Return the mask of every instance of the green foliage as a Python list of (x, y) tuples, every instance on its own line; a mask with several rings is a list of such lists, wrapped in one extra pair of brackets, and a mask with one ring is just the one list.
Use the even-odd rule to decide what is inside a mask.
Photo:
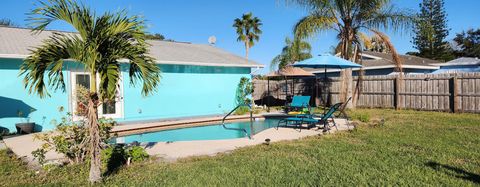
[(11, 20), (6, 18), (2, 18), (1, 20), (0, 18), (0, 26), (15, 27), (19, 26)]
[(146, 39), (153, 40), (165, 40), (165, 38), (162, 34), (156, 33), (154, 34), (146, 34)]
[(457, 53), (457, 57), (475, 57), (480, 58), (480, 29), (474, 30), (475, 29), (471, 29), (466, 32), (464, 30), (462, 33), (458, 33), (454, 39), (453, 39), (457, 44), (459, 48), (456, 52)]
[(311, 52), (311, 47), (309, 43), (299, 38), (293, 40), (293, 42), (288, 36), (285, 40), (285, 45), (286, 45), (282, 50), (281, 54), (277, 55), (271, 62), (271, 69), (275, 69), (276, 68), (280, 70), (281, 69), (298, 61), (301, 61), (312, 57)]
[(81, 85), (77, 85), (76, 88), (75, 99), (76, 104), (75, 113), (76, 116), (80, 116), (85, 117), (87, 116), (88, 108), (89, 95), (90, 91), (88, 89)]
[(130, 159), (131, 162), (140, 162), (146, 160), (149, 156), (146, 152), (144, 148), (139, 146), (134, 146), (114, 145), (110, 145), (110, 146), (103, 150), (102, 149), (101, 156), (103, 165), (108, 174), (109, 173), (116, 171), (118, 168), (127, 163), (128, 160)]
[(447, 61), (453, 59), (454, 57), (448, 44), (445, 40), (449, 33), (449, 30), (447, 24), (447, 15), (444, 6), (444, 0), (424, 0), (420, 5), (420, 13), (416, 16), (418, 17), (415, 22), (415, 26), (413, 32), (416, 34), (413, 38), (413, 43), (415, 48), (419, 51), (418, 56), (437, 60), (442, 60)]
[[(108, 12), (98, 16), (88, 7), (75, 1), (65, 0), (40, 0), (39, 6), (32, 10), (28, 19), (35, 32), (41, 32), (54, 21), (62, 21), (71, 26), (79, 35), (73, 35), (66, 33), (56, 33), (43, 40), (42, 45), (32, 49), (30, 55), (24, 61), (20, 68), (20, 74), (24, 79), (25, 86), (31, 94), (37, 94), (41, 97), (49, 96), (47, 86), (57, 90), (65, 91), (66, 87), (63, 73), (64, 59), (70, 59), (79, 62), (86, 72), (99, 75), (100, 81), (99, 85), (91, 83), (91, 92), (99, 92), (102, 101), (112, 99), (116, 96), (117, 84), (120, 78), (120, 59), (127, 59), (129, 64), (129, 75), (132, 85), (142, 83), (142, 95), (152, 94), (156, 89), (160, 80), (160, 68), (154, 63), (155, 59), (147, 55), (148, 45), (145, 41), (146, 35), (144, 21), (140, 16), (131, 16), (124, 11), (114, 13)], [(47, 76), (50, 82), (45, 82)], [(97, 80), (92, 78), (93, 82)]]
[[(89, 132), (84, 120), (77, 121), (73, 121), (71, 115), (67, 113), (67, 116), (61, 118), (61, 122), (57, 124), (55, 130), (45, 133), (35, 134), (34, 138), (43, 142), (40, 148), (39, 148), (31, 153), (42, 165), (45, 161), (45, 155), (48, 151), (52, 150), (56, 152), (61, 153), (69, 159), (70, 163), (80, 163), (85, 161), (87, 157), (88, 145), (87, 146)], [(104, 144), (105, 146), (110, 138), (110, 131), (112, 127), (117, 123), (110, 119), (99, 119), (100, 134), (103, 145)]]
[(146, 160), (149, 156), (143, 147), (137, 146), (131, 146), (133, 147), (129, 147), (126, 149), (127, 155), (127, 157), (130, 157), (132, 162), (138, 162)]
[[(359, 125), (356, 132), (345, 132), (322, 136), (317, 136), (291, 141), (274, 142), (267, 146), (261, 145), (241, 148), (227, 154), (181, 159), (175, 162), (139, 162), (128, 167), (122, 167), (114, 174), (107, 176), (101, 185), (110, 186), (275, 186), (315, 186), (319, 184), (328, 186), (474, 186), (479, 184), (475, 177), (479, 174), (480, 152), (480, 141), (478, 141), (480, 114), (458, 114), (404, 110), (358, 109), (348, 113), (352, 115), (367, 114), (373, 119), (385, 118), (386, 124), (381, 128), (371, 128), (366, 125)], [(0, 186), (87, 186), (88, 166), (84, 164), (53, 168), (50, 172), (37, 174), (15, 156), (9, 154), (3, 149), (0, 153)]]
[(247, 104), (250, 105), (252, 101), (251, 100), (251, 95), (253, 92), (254, 88), (253, 84), (250, 80), (250, 79), (246, 77), (242, 77), (237, 87), (236, 96), (236, 101), (237, 105), (243, 104)]
[(236, 115), (244, 115), (249, 113), (250, 112), (250, 108), (246, 106), (242, 106), (238, 108), (237, 107), (237, 111), (236, 109), (234, 113)]

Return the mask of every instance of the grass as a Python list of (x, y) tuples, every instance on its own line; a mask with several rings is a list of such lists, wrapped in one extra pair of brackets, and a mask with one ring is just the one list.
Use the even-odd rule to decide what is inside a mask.
[[(212, 157), (197, 157), (184, 159), (174, 163), (166, 163), (155, 161), (142, 162), (121, 169), (116, 173), (106, 177), (103, 186), (131, 186), (136, 185), (151, 186), (307, 186), (326, 185), (330, 186), (385, 185), (405, 185), (480, 186), (480, 114), (454, 114), (431, 112), (364, 109), (352, 112), (354, 116), (368, 115), (371, 120), (386, 119), (383, 126), (374, 126), (362, 121), (355, 131), (305, 139), (243, 148), (230, 153)], [(0, 186), (17, 185), (86, 185), (88, 169), (85, 165), (52, 168), (47, 172), (35, 173), (15, 158), (8, 155), (5, 151), (0, 151)]]

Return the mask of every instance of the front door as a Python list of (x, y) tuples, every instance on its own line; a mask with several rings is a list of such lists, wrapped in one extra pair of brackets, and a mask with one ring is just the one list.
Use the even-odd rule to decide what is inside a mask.
[[(87, 107), (85, 102), (85, 98), (82, 97), (82, 92), (87, 92), (90, 88), (90, 80), (91, 74), (84, 72), (72, 72), (71, 75), (71, 100), (72, 112), (74, 120), (79, 120), (86, 112)], [(107, 102), (101, 104), (98, 109), (99, 117), (112, 118), (123, 118), (123, 83), (120, 79), (119, 82), (115, 99), (113, 101)], [(97, 75), (97, 83), (100, 82)]]

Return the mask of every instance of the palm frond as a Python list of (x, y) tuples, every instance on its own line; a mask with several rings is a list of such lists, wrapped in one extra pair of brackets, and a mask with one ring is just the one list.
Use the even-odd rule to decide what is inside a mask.
[(393, 44), (387, 35), (379, 31), (375, 30), (372, 29), (371, 31), (377, 35), (386, 45), (390, 52), (392, 56), (393, 62), (394, 62), (396, 67), (396, 71), (400, 73), (402, 75), (403, 70), (402, 65), (403, 62), (402, 61), (400, 57)]
[(309, 15), (303, 18), (299, 21), (297, 23), (294, 27), (294, 31), (296, 39), (297, 38), (306, 38), (311, 37), (317, 34), (321, 31), (325, 31), (333, 28), (333, 24), (337, 23), (335, 18), (334, 18), (330, 16), (315, 14), (311, 15)]
[(53, 87), (55, 90), (60, 89), (65, 92), (65, 83), (63, 73), (63, 67), (64, 59), (81, 59), (82, 55), (80, 52), (82, 47), (81, 43), (82, 43), (81, 39), (74, 35), (70, 35), (55, 33), (46, 40), (45, 40), (43, 45), (37, 47), (31, 51), (32, 54), (24, 60), (24, 62), (20, 67), (20, 76), (24, 76), (24, 84), (29, 93), (32, 94), (36, 93), (42, 98), (49, 96), (45, 81), (45, 75), (48, 75), (48, 85)]

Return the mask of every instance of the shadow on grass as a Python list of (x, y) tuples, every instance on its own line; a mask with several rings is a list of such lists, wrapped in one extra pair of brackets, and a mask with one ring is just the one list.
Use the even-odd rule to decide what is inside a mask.
[(477, 184), (480, 184), (480, 175), (466, 171), (462, 169), (451, 166), (438, 163), (436, 162), (430, 161), (425, 164), (425, 165), (435, 170), (440, 171), (443, 169), (445, 173), (461, 179), (470, 181)]

